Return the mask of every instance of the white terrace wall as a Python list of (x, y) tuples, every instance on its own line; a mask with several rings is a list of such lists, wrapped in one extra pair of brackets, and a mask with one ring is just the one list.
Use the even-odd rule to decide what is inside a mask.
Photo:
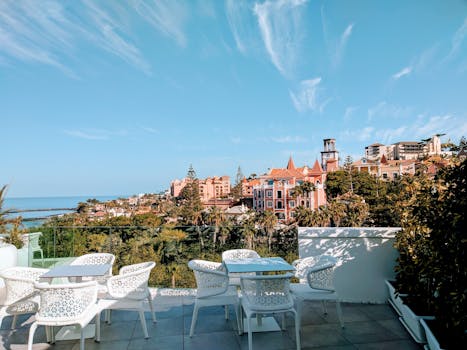
[(338, 267), (335, 272), (335, 287), (342, 300), (347, 302), (370, 303), (386, 303), (388, 296), (387, 288), (383, 280), (394, 278), (394, 266), (398, 255), (397, 251), (393, 246), (395, 233), (401, 229), (397, 227), (385, 228), (325, 228), (299, 227), (298, 232), (299, 254), (300, 258), (324, 254), (331, 255), (339, 259)]

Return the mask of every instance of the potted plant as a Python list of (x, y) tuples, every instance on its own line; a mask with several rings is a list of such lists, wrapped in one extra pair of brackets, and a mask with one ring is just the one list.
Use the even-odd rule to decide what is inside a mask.
[(446, 168), (433, 179), (423, 174), (412, 178), (403, 178), (404, 190), (399, 204), (402, 230), (396, 234), (395, 246), (399, 252), (396, 268), (396, 292), (408, 293), (403, 299), (401, 321), (417, 342), (426, 342), (425, 330), (420, 319), (436, 319), (436, 323), (445, 336), (445, 343), (441, 343), (445, 349), (456, 349), (455, 344), (466, 344), (466, 320), (467, 298), (464, 287), (467, 283), (466, 256), (467, 241), (465, 237), (467, 202), (466, 161), (458, 165)]

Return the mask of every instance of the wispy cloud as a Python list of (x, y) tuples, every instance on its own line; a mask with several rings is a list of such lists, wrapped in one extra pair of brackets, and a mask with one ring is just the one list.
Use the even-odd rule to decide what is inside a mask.
[(397, 80), (404, 76), (408, 75), (412, 72), (413, 68), (414, 67), (408, 66), (401, 69), (401, 70), (391, 76), (395, 80)]
[(352, 33), (352, 32), (354, 25), (353, 23), (348, 25), (342, 34), (339, 41), (335, 51), (334, 61), (333, 64), (335, 67), (339, 66), (343, 57), (347, 43)]
[(308, 141), (307, 139), (301, 136), (282, 136), (280, 137), (272, 137), (271, 140), (276, 143), (282, 143), (280, 144), (287, 143), (304, 143)]
[(365, 141), (371, 140), (375, 133), (375, 128), (371, 126), (368, 126), (363, 128), (359, 129), (348, 130), (348, 129), (340, 133), (339, 138), (343, 139), (344, 140), (357, 140), (362, 142)]
[(185, 46), (187, 41), (184, 31), (184, 25), (189, 12), (183, 2), (174, 0), (144, 1), (133, 0), (127, 3), (117, 2), (98, 2), (87, 0), (80, 2), (73, 2), (72, 10), (63, 2), (55, 0), (34, 1), (30, 0), (19, 1), (5, 0), (0, 2), (0, 59), (6, 64), (16, 61), (31, 63), (39, 63), (57, 68), (72, 77), (77, 78), (78, 74), (75, 67), (71, 67), (69, 62), (74, 60), (79, 53), (90, 48), (106, 51), (147, 74), (151, 74), (151, 67), (133, 38), (131, 22), (142, 18), (154, 29), (173, 40), (181, 46)]
[(257, 17), (259, 27), (265, 48), (270, 57), (271, 61), (281, 74), (289, 78), (294, 70), (299, 53), (304, 30), (302, 26), (302, 9), (307, 0), (279, 0), (277, 1), (266, 1), (263, 3), (256, 3), (254, 7), (254, 12)]
[(188, 11), (183, 2), (176, 0), (161, 0), (149, 2), (146, 1), (132, 0), (131, 4), (138, 14), (156, 29), (156, 30), (170, 38), (174, 39), (180, 46), (185, 47), (187, 40), (183, 28), (185, 22), (187, 18)]
[(249, 23), (248, 18), (252, 13), (251, 5), (246, 2), (242, 2), (234, 0), (226, 0), (226, 14), (229, 25), (236, 44), (237, 49), (244, 54), (247, 52), (247, 48), (250, 43), (250, 39), (252, 36), (252, 29)]
[(333, 37), (330, 33), (328, 22), (325, 14), (324, 5), (321, 8), (321, 19), (323, 36), (328, 52), (328, 53), (331, 58), (331, 63), (333, 68), (337, 68), (340, 64), (343, 58), (347, 44), (352, 34), (355, 23), (349, 23), (340, 36), (338, 38), (335, 34)]
[(375, 140), (378, 142), (385, 144), (390, 144), (401, 141), (405, 141), (407, 140), (402, 140), (405, 136), (409, 127), (405, 125), (395, 128), (383, 129), (379, 128), (375, 133)]
[(159, 130), (156, 129), (151, 127), (142, 127), (143, 130), (149, 133), (155, 134), (160, 132), (159, 131)]
[(465, 37), (467, 34), (467, 16), (464, 20), (463, 24), (459, 27), (453, 36), (451, 40), (451, 49), (446, 59), (449, 59), (455, 57), (458, 53), (464, 41)]
[(357, 109), (358, 111), (358, 107), (352, 106), (350, 106), (346, 108), (344, 113), (344, 117), (343, 117), (345, 121), (347, 121), (351, 119), (354, 114)]
[(109, 140), (113, 136), (124, 136), (128, 133), (124, 130), (116, 131), (105, 130), (103, 129), (78, 129), (76, 130), (64, 130), (64, 133), (70, 136), (90, 140)]
[(321, 77), (316, 78), (302, 81), (296, 92), (289, 91), (290, 96), (294, 106), (298, 112), (314, 111), (319, 110), (321, 105), (320, 100), (320, 92), (321, 88), (319, 86), (321, 82)]
[(239, 144), (242, 143), (242, 138), (240, 137), (232, 137), (231, 136), (230, 141), (235, 144)]
[(368, 119), (373, 120), (377, 118), (382, 119), (390, 118), (393, 119), (405, 118), (410, 116), (413, 112), (413, 107), (404, 107), (387, 103), (386, 101), (382, 101), (375, 106), (368, 108)]

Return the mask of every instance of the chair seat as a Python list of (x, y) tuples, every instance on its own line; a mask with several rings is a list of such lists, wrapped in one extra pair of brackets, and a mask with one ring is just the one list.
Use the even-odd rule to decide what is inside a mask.
[[(90, 322), (95, 316), (97, 314), (102, 311), (98, 304), (94, 304), (85, 310), (87, 311), (80, 317), (73, 320), (72, 324), (77, 324), (83, 327), (90, 323)], [(48, 318), (44, 319), (41, 318), (40, 315), (36, 315), (36, 321), (42, 325), (47, 326), (58, 326), (69, 325), (71, 324), (68, 318), (57, 318), (53, 321)]]
[(333, 291), (325, 291), (311, 288), (307, 283), (290, 283), (290, 289), (293, 295), (300, 298), (305, 298), (308, 300), (316, 298), (316, 300), (334, 300), (337, 298), (337, 294)]
[(203, 306), (207, 306), (211, 305), (213, 306), (220, 305), (225, 305), (236, 304), (238, 301), (238, 295), (237, 288), (234, 286), (229, 286), (226, 292), (218, 295), (206, 297), (204, 298), (197, 298), (198, 302), (203, 304)]

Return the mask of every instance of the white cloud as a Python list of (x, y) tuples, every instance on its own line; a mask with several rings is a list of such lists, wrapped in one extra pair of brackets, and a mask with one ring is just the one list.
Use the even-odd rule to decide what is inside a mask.
[(407, 134), (408, 127), (406, 126), (401, 126), (397, 128), (383, 129), (378, 129), (375, 133), (375, 139), (379, 142), (386, 145), (394, 143), (401, 141), (406, 141), (401, 139), (402, 138)]
[(151, 127), (142, 127), (143, 130), (149, 133), (152, 133), (155, 134), (160, 132), (156, 129)]
[(252, 36), (251, 29), (248, 25), (248, 15), (251, 15), (251, 9), (249, 4), (245, 2), (241, 2), (234, 0), (227, 0), (226, 5), (226, 13), (227, 19), (235, 41), (237, 48), (241, 53), (245, 54), (249, 43), (249, 39)]
[(447, 59), (449, 59), (455, 57), (459, 51), (463, 43), (464, 39), (467, 34), (467, 18), (466, 16), (463, 23), (458, 29), (453, 36), (451, 40), (451, 49), (447, 57)]
[(414, 67), (408, 66), (406, 67), (405, 67), (396, 73), (392, 75), (392, 78), (396, 80), (397, 80), (404, 76), (408, 75), (412, 72), (413, 68)]
[(101, 129), (85, 129), (83, 130), (79, 129), (77, 130), (65, 130), (64, 133), (70, 136), (90, 140), (108, 140), (112, 136), (124, 136), (127, 134), (127, 130), (113, 131)]
[(356, 140), (361, 142), (370, 140), (374, 134), (375, 132), (375, 128), (370, 126), (368, 126), (360, 129), (348, 130), (348, 129), (340, 133), (339, 139), (340, 138), (344, 140)]
[(306, 3), (306, 0), (279, 0), (274, 2), (270, 1), (266, 1), (262, 4), (256, 3), (254, 7), (254, 12), (257, 17), (259, 27), (265, 48), (271, 60), (274, 65), (282, 75), (289, 77), (292, 73), (299, 54), (301, 43), (305, 29), (302, 27), (301, 12), (301, 6)]
[(413, 112), (413, 108), (409, 107), (403, 107), (395, 105), (389, 104), (385, 101), (382, 101), (375, 106), (368, 108), (368, 120), (372, 120), (376, 118), (381, 119), (391, 118), (392, 119), (396, 119), (409, 117)]
[(272, 137), (271, 140), (276, 143), (304, 143), (308, 141), (307, 139), (301, 136), (283, 136), (279, 137)]
[(187, 17), (187, 10), (183, 2), (176, 0), (160, 0), (149, 2), (138, 1), (132, 0), (131, 4), (138, 14), (157, 30), (168, 37), (173, 39), (181, 46), (186, 46), (186, 38), (183, 29), (184, 24)]
[(346, 108), (345, 111), (343, 119), (346, 121), (351, 119), (352, 115), (353, 116), (355, 111), (358, 110), (358, 107), (350, 106)]
[(236, 144), (240, 144), (242, 141), (243, 140), (239, 137), (231, 137), (230, 139), (232, 143)]
[(336, 68), (339, 66), (343, 58), (347, 44), (353, 31), (355, 23), (349, 23), (340, 36), (340, 37), (335, 36), (331, 37), (327, 21), (323, 5), (321, 8), (321, 14), (322, 30), (325, 44), (327, 48), (328, 53), (331, 58), (332, 67)]
[(301, 112), (305, 112), (309, 110), (314, 111), (319, 110), (321, 105), (319, 102), (319, 86), (321, 82), (321, 77), (316, 78), (302, 81), (299, 86), (298, 91), (295, 92), (289, 91), (290, 96), (295, 107), (297, 111)]

